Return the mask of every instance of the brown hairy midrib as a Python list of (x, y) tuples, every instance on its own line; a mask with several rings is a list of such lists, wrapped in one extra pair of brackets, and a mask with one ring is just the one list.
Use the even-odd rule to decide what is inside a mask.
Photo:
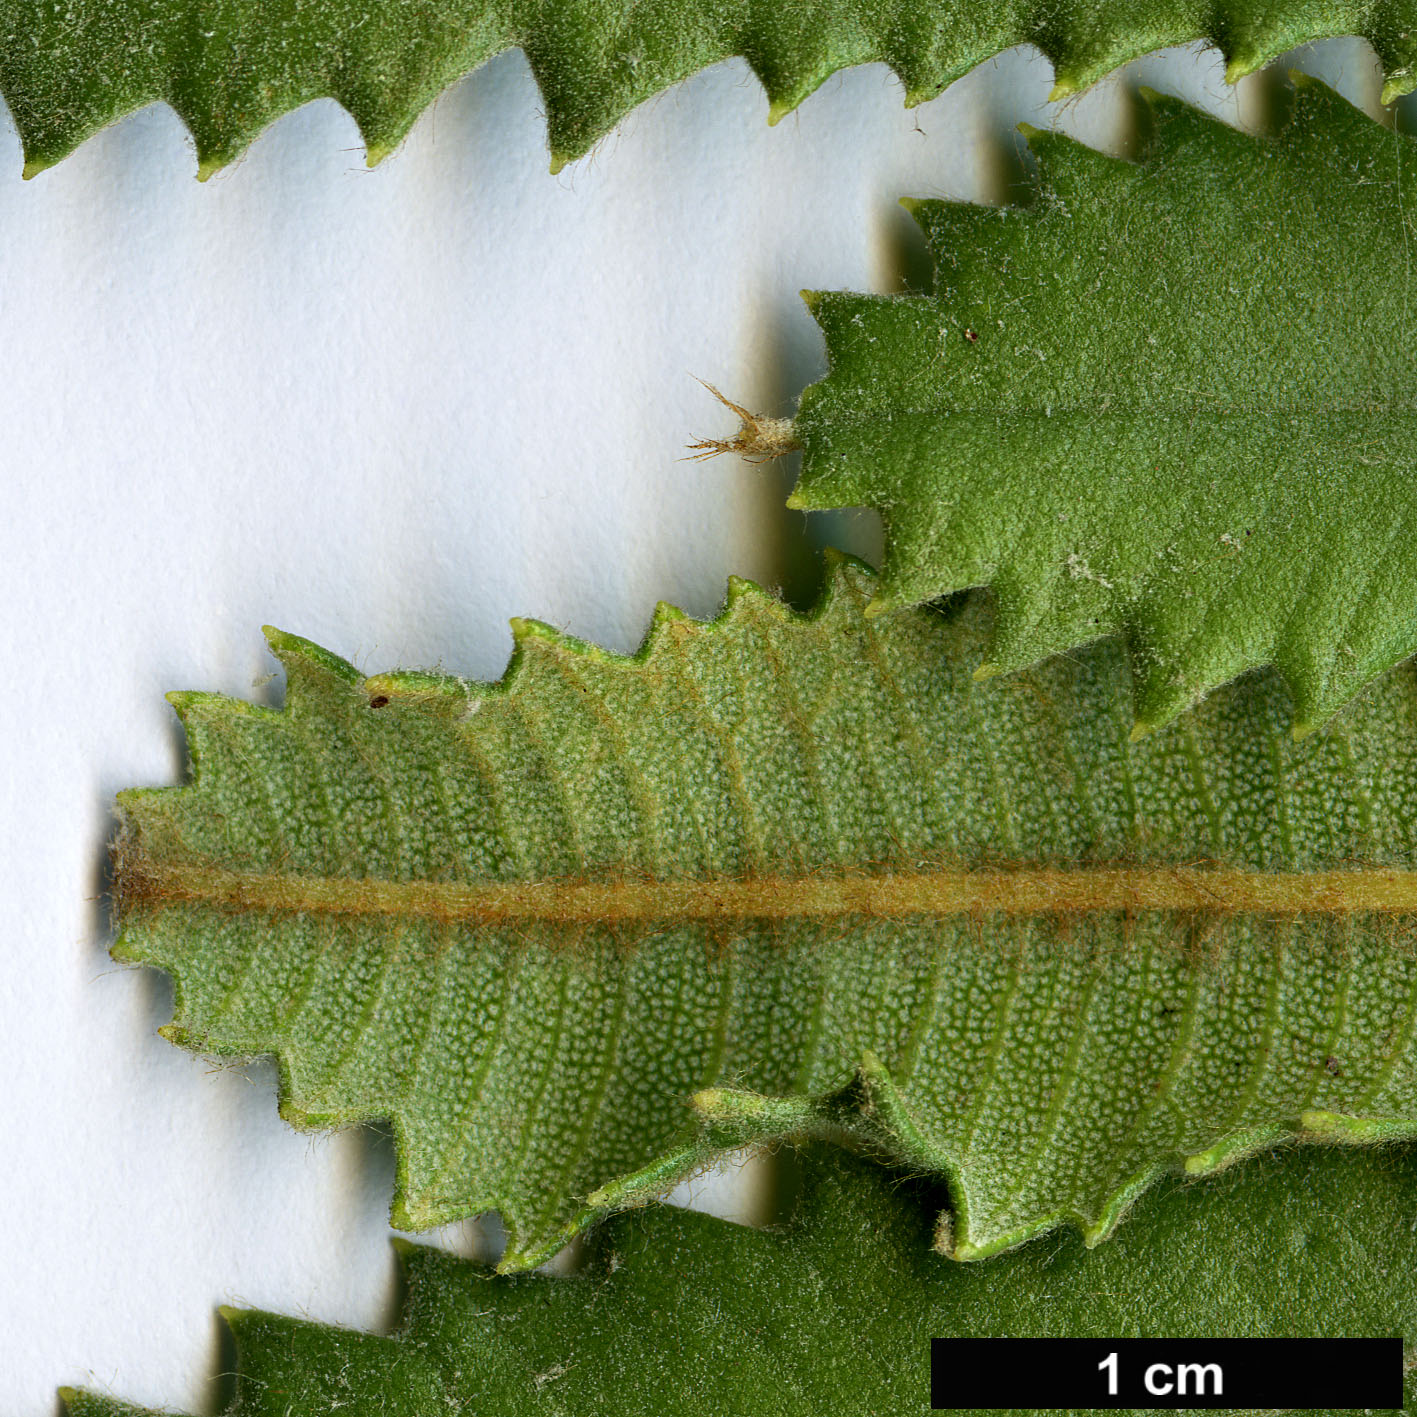
[(1024, 866), (970, 870), (952, 866), (842, 874), (759, 875), (753, 877), (667, 880), (582, 878), (472, 884), (238, 872), (196, 864), (160, 864), (130, 856), (118, 863), (114, 890), (121, 914), (183, 904), (203, 904), (228, 910), (426, 918), (445, 923), (492, 925), (539, 921), (570, 924), (1000, 915), (1011, 917), (1119, 912), (1194, 912), (1290, 916), (1417, 913), (1417, 871), (1374, 867), (1306, 872), (1267, 872), (1215, 866), (1155, 865)]

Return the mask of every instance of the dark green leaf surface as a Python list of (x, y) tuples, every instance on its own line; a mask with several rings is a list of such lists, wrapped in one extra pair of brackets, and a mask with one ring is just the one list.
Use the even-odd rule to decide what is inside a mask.
[[(435, 1250), (402, 1248), (408, 1293), (403, 1326), (391, 1339), (360, 1335), (255, 1312), (231, 1313), (241, 1372), (232, 1417), (301, 1417), (338, 1412), (396, 1417), (442, 1417), (446, 1412), (610, 1417), (772, 1417), (927, 1414), (930, 1337), (1138, 1337), (1413, 1336), (1417, 1327), (1417, 1156), (1408, 1150), (1345, 1155), (1290, 1152), (1256, 1161), (1197, 1191), (1174, 1183), (1144, 1199), (1132, 1224), (1106, 1249), (1089, 1254), (1074, 1237), (977, 1266), (956, 1266), (931, 1254), (922, 1189), (838, 1152), (808, 1157), (801, 1207), (787, 1234), (757, 1232), (662, 1207), (613, 1220), (604, 1228), (588, 1271), (575, 1278), (499, 1277)], [(96, 1395), (65, 1393), (71, 1417), (123, 1417), (138, 1410)]]
[(1053, 60), (1061, 93), (1086, 86), (1120, 64), (1158, 47), (1205, 39), (1221, 45), (1233, 80), (1295, 45), (1327, 36), (1360, 34), (1372, 41), (1386, 70), (1388, 96), (1408, 91), (1417, 81), (1417, 8), (1408, 0), (1384, 4), (1245, 0), (1079, 0), (1060, 6), (1029, 0), (978, 0), (946, 5), (900, 0), (508, 0), (441, 0), (371, 5), (365, 0), (81, 0), (39, 4), (29, 0), (0, 0), (0, 87), (23, 138), (29, 173), (56, 162), (96, 129), (154, 100), (169, 102), (194, 134), (203, 175), (233, 159), (275, 118), (314, 97), (333, 96), (355, 117), (374, 161), (399, 142), (421, 110), (449, 84), (506, 48), (523, 48), (542, 92), (555, 162), (582, 154), (639, 102), (700, 69), (737, 54), (746, 58), (766, 89), (773, 120), (794, 108), (831, 74), (846, 66), (884, 60), (902, 78), (908, 104), (928, 99), (980, 62), (1019, 43), (1032, 42)]
[(938, 267), (936, 294), (890, 298), (827, 294), (811, 299), (827, 339), (832, 373), (805, 393), (793, 432), (806, 451), (793, 506), (819, 508), (864, 504), (881, 509), (888, 535), (880, 609), (912, 604), (972, 585), (992, 586), (998, 619), (982, 672), (1007, 671), (1120, 630), (1133, 648), (1140, 725), (1160, 725), (1218, 685), (1257, 665), (1276, 664), (1294, 695), (1299, 732), (1323, 722), (1373, 677), (1417, 651), (1417, 290), (1412, 287), (1417, 144), (1375, 124), (1318, 84), (1300, 80), (1292, 117), (1276, 137), (1248, 137), (1171, 100), (1154, 100), (1154, 138), (1141, 164), (1108, 158), (1060, 136), (1030, 135), (1042, 173), (1031, 205), (1000, 210), (926, 201), (914, 207)]
[(638, 657), (606, 654), (524, 621), (502, 684), (403, 673), (368, 677), (304, 640), (271, 634), (289, 677), (283, 712), (201, 694), (176, 695), (197, 770), (192, 787), (124, 793), (115, 885), (124, 920), (117, 956), (166, 968), (178, 981), (174, 1039), (210, 1053), (278, 1056), (283, 1115), (302, 1127), (391, 1119), (399, 1150), (396, 1222), (419, 1228), (495, 1207), (510, 1228), (509, 1268), (533, 1266), (601, 1212), (653, 1197), (725, 1147), (801, 1133), (850, 1134), (883, 1155), (952, 1181), (957, 1257), (989, 1255), (1068, 1219), (1097, 1241), (1161, 1170), (1202, 1172), (1294, 1133), (1355, 1142), (1412, 1133), (1417, 1115), (1417, 955), (1414, 951), (1417, 679), (1409, 666), (1387, 677), (1327, 730), (1298, 745), (1287, 734), (1291, 706), (1274, 675), (1251, 676), (1151, 740), (1131, 744), (1127, 658), (1113, 642), (988, 684), (970, 678), (990, 630), (983, 601), (870, 619), (871, 573), (843, 562), (814, 614), (800, 616), (743, 582), (711, 625), (662, 608)]

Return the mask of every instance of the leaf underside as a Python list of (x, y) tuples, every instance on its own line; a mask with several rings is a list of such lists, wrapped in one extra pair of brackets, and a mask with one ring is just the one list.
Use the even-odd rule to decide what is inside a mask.
[(1374, 677), (1417, 651), (1417, 363), (1417, 291), (1412, 287), (1417, 143), (1378, 126), (1315, 81), (1300, 79), (1289, 119), (1274, 137), (1243, 135), (1170, 99), (1150, 98), (1152, 140), (1143, 162), (1115, 160), (1058, 135), (1031, 134), (1041, 173), (1030, 205), (997, 210), (938, 202), (912, 204), (936, 264), (935, 294), (886, 298), (827, 293), (809, 298), (826, 336), (832, 372), (805, 392), (793, 432), (805, 451), (795, 507), (866, 505), (881, 509), (888, 539), (878, 610), (918, 603), (970, 586), (992, 586), (998, 620), (980, 672), (1006, 671), (1119, 631), (1134, 651), (1138, 723), (1154, 728), (1249, 667), (1275, 664), (1291, 688), (1299, 733), (1322, 723)]
[[(1036, 1246), (983, 1267), (955, 1266), (929, 1253), (928, 1188), (834, 1153), (805, 1155), (801, 1201), (786, 1234), (756, 1231), (665, 1207), (614, 1220), (600, 1233), (590, 1265), (576, 1278), (500, 1277), (434, 1249), (399, 1247), (408, 1290), (402, 1325), (392, 1338), (358, 1334), (258, 1312), (228, 1313), (239, 1356), (237, 1396), (229, 1412), (244, 1417), (285, 1417), (342, 1412), (418, 1417), (447, 1412), (702, 1417), (842, 1413), (884, 1417), (928, 1411), (929, 1340), (933, 1337), (1383, 1337), (1417, 1332), (1417, 1211), (1417, 1155), (1410, 1150), (1346, 1155), (1295, 1151), (1253, 1162), (1196, 1193), (1171, 1184), (1142, 1201), (1133, 1224), (1105, 1251), (1090, 1254), (1072, 1237), (1051, 1250)], [(132, 1417), (140, 1410), (92, 1393), (64, 1393), (71, 1417)]]
[(832, 73), (851, 65), (883, 60), (901, 77), (909, 104), (927, 100), (977, 64), (1014, 45), (1032, 42), (1053, 61), (1061, 92), (1083, 88), (1138, 55), (1169, 45), (1207, 39), (1225, 52), (1232, 81), (1299, 43), (1337, 35), (1360, 34), (1373, 43), (1387, 76), (1385, 101), (1417, 84), (1417, 7), (1408, 0), (1388, 4), (1165, 0), (1077, 0), (1063, 8), (1024, 0), (939, 7), (902, 0), (602, 0), (441, 0), (370, 6), (362, 0), (259, 3), (255, 0), (122, 0), (42, 6), (23, 0), (0, 0), (0, 87), (23, 140), (28, 175), (58, 161), (96, 130), (147, 103), (167, 101), (192, 132), (203, 176), (236, 158), (269, 122), (313, 98), (334, 97), (355, 117), (373, 162), (399, 143), (422, 110), (453, 81), (509, 47), (523, 48), (541, 90), (555, 163), (583, 154), (637, 103), (705, 67), (734, 55), (745, 57), (767, 92), (774, 120), (799, 104)]
[(1276, 675), (1252, 674), (1167, 730), (1133, 744), (1127, 656), (1111, 641), (1014, 677), (976, 684), (969, 673), (990, 633), (987, 601), (868, 618), (875, 578), (861, 564), (836, 559), (820, 606), (803, 616), (740, 581), (718, 621), (698, 624), (663, 606), (639, 656), (621, 658), (518, 621), (513, 664), (497, 686), (413, 673), (368, 677), (304, 640), (270, 632), (289, 679), (283, 712), (201, 694), (174, 695), (195, 760), (193, 786), (125, 792), (115, 857), (121, 958), (166, 968), (178, 985), (173, 1039), (210, 1054), (277, 1056), (283, 1116), (305, 1127), (390, 1119), (399, 1155), (395, 1223), (415, 1229), (498, 1208), (511, 1234), (504, 1268), (535, 1266), (601, 1213), (652, 1198), (727, 1148), (785, 1136), (829, 1135), (951, 1182), (956, 1257), (983, 1257), (1068, 1220), (1096, 1242), (1161, 1170), (1207, 1171), (1287, 1136), (1365, 1141), (1417, 1131), (1415, 874), (1417, 679), (1407, 666), (1385, 678), (1327, 729), (1298, 744), (1286, 732), (1291, 706)]

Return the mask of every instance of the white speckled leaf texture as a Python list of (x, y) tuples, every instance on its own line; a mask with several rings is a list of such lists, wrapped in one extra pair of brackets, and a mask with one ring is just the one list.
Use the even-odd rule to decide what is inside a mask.
[(284, 1116), (307, 1128), (389, 1118), (398, 1144), (397, 1224), (422, 1228), (496, 1207), (511, 1234), (505, 1269), (533, 1266), (603, 1212), (650, 1198), (731, 1145), (821, 1132), (950, 1182), (954, 1256), (983, 1257), (1068, 1220), (1096, 1242), (1160, 1171), (1208, 1169), (1292, 1136), (1355, 1142), (1407, 1135), (1417, 1120), (1411, 920), (1417, 682), (1404, 666), (1303, 744), (1288, 735), (1291, 706), (1276, 675), (1253, 674), (1153, 738), (1133, 743), (1127, 656), (1111, 642), (987, 684), (970, 675), (990, 628), (986, 600), (868, 618), (875, 578), (859, 563), (837, 559), (819, 607), (800, 615), (744, 582), (711, 624), (662, 608), (639, 655), (617, 657), (520, 621), (513, 664), (498, 685), (404, 672), (367, 677), (309, 642), (271, 632), (289, 681), (282, 711), (200, 694), (175, 695), (196, 767), (189, 787), (125, 792), (116, 860), (121, 958), (163, 967), (178, 981), (174, 1039), (211, 1054), (277, 1056)]

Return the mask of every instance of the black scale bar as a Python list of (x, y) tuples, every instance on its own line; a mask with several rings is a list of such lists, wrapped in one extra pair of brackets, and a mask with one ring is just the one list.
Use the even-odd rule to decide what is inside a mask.
[(1305, 1339), (936, 1339), (931, 1342), (931, 1399), (934, 1410), (1094, 1408), (1173, 1408), (1222, 1410), (1240, 1408), (1314, 1408), (1403, 1410), (1403, 1347), (1401, 1338)]

